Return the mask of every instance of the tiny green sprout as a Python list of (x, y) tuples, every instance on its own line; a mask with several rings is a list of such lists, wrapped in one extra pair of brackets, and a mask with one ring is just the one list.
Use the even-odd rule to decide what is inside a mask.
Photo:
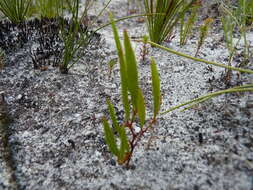
[(208, 33), (210, 27), (213, 22), (213, 19), (211, 18), (207, 18), (206, 20), (205, 18), (203, 25), (200, 26), (200, 35), (198, 43), (197, 50), (195, 56), (195, 58), (198, 54), (201, 47), (204, 43), (204, 41), (207, 37)]
[[(113, 104), (108, 99), (107, 102), (108, 108), (111, 120), (112, 127), (106, 118), (103, 118), (102, 120), (104, 128), (105, 138), (106, 143), (110, 151), (117, 159), (118, 164), (128, 166), (133, 154), (135, 148), (140, 140), (149, 129), (155, 124), (157, 115), (158, 115), (160, 108), (161, 101), (160, 92), (160, 81), (158, 71), (154, 59), (151, 58), (151, 75), (152, 81), (153, 103), (153, 118), (147, 119), (145, 99), (142, 91), (139, 85), (138, 77), (137, 62), (135, 56), (128, 34), (126, 30), (124, 32), (124, 50), (121, 44), (116, 26), (114, 21), (112, 15), (110, 15), (114, 37), (118, 54), (120, 67), (121, 85), (121, 94), (125, 116), (123, 121), (118, 121), (116, 115)], [(114, 130), (117, 134), (115, 136)]]

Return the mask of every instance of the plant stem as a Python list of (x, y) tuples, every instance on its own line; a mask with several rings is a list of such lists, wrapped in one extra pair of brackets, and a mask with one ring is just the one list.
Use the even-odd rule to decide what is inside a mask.
[[(238, 68), (217, 63), (215, 62), (209, 61), (202, 59), (191, 56), (174, 50), (163, 46), (153, 42), (149, 41), (146, 42), (152, 45), (152, 46), (157, 47), (166, 51), (177, 55), (183, 57), (196, 61), (205, 63), (207, 64), (216, 66), (221, 67), (227, 69), (233, 70), (246, 73), (253, 74), (253, 70)], [(134, 40), (138, 42), (143, 42), (143, 40)]]

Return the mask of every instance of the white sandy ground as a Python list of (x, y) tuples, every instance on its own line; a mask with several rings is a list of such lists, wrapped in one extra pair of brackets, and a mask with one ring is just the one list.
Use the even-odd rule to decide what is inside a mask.
[[(122, 118), (122, 106), (120, 102), (120, 91), (119, 68), (117, 64), (113, 70), (112, 77), (108, 78), (108, 68), (107, 64), (110, 59), (117, 57), (110, 27), (101, 31), (102, 39), (100, 44), (90, 49), (90, 53), (74, 66), (69, 75), (61, 75), (57, 69), (40, 72), (33, 69), (28, 57), (21, 57), (16, 65), (7, 66), (1, 71), (0, 80), (0, 88), (6, 91), (7, 101), (11, 108), (11, 113), (17, 117), (11, 125), (12, 133), (9, 140), (12, 148), (16, 166), (16, 176), (21, 189), (64, 189), (68, 190), (89, 189), (190, 189), (196, 190), (201, 189), (219, 190), (226, 189), (249, 190), (253, 189), (253, 116), (252, 94), (236, 95), (224, 95), (209, 101), (193, 109), (183, 112), (175, 111), (169, 114), (160, 116), (152, 134), (148, 133), (141, 141), (135, 152), (131, 163), (135, 168), (128, 170), (116, 164), (115, 160), (109, 152), (105, 144), (102, 126), (100, 120), (103, 115), (108, 116), (105, 100), (109, 96), (118, 109), (117, 115)], [(163, 99), (162, 111), (173, 106), (204, 94), (224, 88), (222, 82), (207, 83), (210, 78), (221, 79), (221, 75), (224, 69), (213, 67), (213, 71), (209, 71), (207, 65), (188, 60), (153, 48), (148, 55), (154, 57), (157, 63), (161, 79)], [(221, 33), (211, 32), (198, 57), (226, 64), (224, 60), (228, 55)], [(140, 83), (144, 91), (149, 112), (152, 108), (150, 69), (148, 63), (139, 63)], [(120, 33), (126, 27), (131, 37), (138, 37), (145, 34), (145, 26), (134, 19), (118, 24)], [(186, 46), (180, 49), (178, 33), (172, 42), (164, 45), (188, 54), (194, 55), (196, 49), (197, 33)], [(0, 189), (11, 189), (8, 179), (8, 173), (2, 157), (0, 157)], [(112, 3), (111, 8), (116, 16), (124, 16), (127, 12), (126, 2), (118, 0)], [(253, 82), (252, 76), (242, 74), (241, 79), (243, 84)], [(139, 59), (141, 44), (134, 44)], [(203, 133), (204, 143), (199, 143), (199, 133)], [(253, 32), (249, 33), (251, 43), (253, 43)], [(70, 145), (69, 140), (75, 142), (75, 149)], [(153, 140), (149, 147), (147, 147), (151, 135)]]

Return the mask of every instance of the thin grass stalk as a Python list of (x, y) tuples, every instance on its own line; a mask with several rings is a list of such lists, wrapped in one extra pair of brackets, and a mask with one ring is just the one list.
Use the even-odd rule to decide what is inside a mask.
[(163, 115), (170, 112), (185, 106), (190, 104), (194, 104), (182, 110), (183, 112), (186, 109), (188, 109), (196, 105), (197, 104), (201, 103), (217, 96), (229, 93), (249, 92), (253, 92), (253, 84), (249, 84), (251, 85), (247, 85), (244, 87), (245, 86), (236, 87), (211, 93), (200, 97), (184, 103), (173, 107), (165, 111), (160, 113), (160, 115)]
[[(174, 50), (160, 45), (151, 41), (147, 41), (146, 43), (148, 43), (153, 46), (156, 47), (157, 47), (166, 51), (182, 57), (184, 57), (195, 61), (200, 62), (207, 64), (216, 66), (231, 70), (242, 72), (246, 73), (253, 74), (253, 70), (246, 69), (234, 67), (217, 63), (215, 62), (209, 61), (202, 59), (191, 56)], [(134, 40), (140, 42), (145, 42), (142, 40)]]

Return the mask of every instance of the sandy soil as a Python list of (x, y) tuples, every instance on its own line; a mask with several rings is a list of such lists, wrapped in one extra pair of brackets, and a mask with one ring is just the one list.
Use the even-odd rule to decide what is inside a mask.
[[(98, 32), (100, 33), (77, 64), (71, 69), (68, 75), (60, 74), (56, 67), (48, 66), (46, 70), (35, 70), (29, 51), (34, 44), (30, 41), (23, 46), (8, 53), (6, 66), (0, 72), (0, 91), (4, 91), (8, 110), (12, 121), (7, 131), (1, 132), (0, 155), (0, 189), (67, 189), (163, 189), (192, 189), (197, 190), (204, 189), (217, 190), (226, 189), (249, 190), (253, 189), (253, 95), (248, 93), (224, 95), (213, 99), (194, 108), (183, 112), (176, 111), (159, 117), (153, 131), (146, 134), (137, 148), (131, 161), (132, 169), (127, 169), (118, 165), (105, 144), (101, 116), (108, 116), (107, 107), (105, 101), (108, 96), (116, 107), (118, 117), (123, 118), (120, 94), (119, 65), (114, 66), (111, 77), (109, 77), (108, 61), (117, 57), (116, 51), (110, 26)], [(224, 69), (212, 67), (176, 56), (155, 48), (149, 48), (149, 55), (154, 57), (157, 63), (161, 79), (161, 89), (163, 97), (162, 110), (207, 93), (227, 88), (223, 79)], [(201, 58), (225, 64), (228, 56), (222, 36), (222, 32), (218, 27), (214, 27), (199, 54)], [(140, 76), (140, 83), (144, 91), (149, 112), (152, 108), (151, 95), (150, 66), (148, 61), (140, 62), (139, 66)], [(136, 19), (131, 19), (118, 24), (119, 31), (127, 30), (132, 38), (140, 37), (146, 33), (145, 24)], [(193, 56), (196, 50), (198, 35), (197, 29), (194, 35), (184, 47), (179, 47), (179, 34), (175, 31), (175, 38), (170, 42), (163, 45)], [(116, 17), (126, 16), (128, 12), (128, 6), (125, 0), (112, 1), (110, 8)], [(238, 75), (233, 71), (233, 78), (230, 86), (242, 84), (253, 83), (253, 76), (245, 74)], [(132, 42), (139, 60), (142, 44)], [(249, 42), (253, 44), (253, 32), (248, 32)], [(3, 142), (6, 135), (9, 152), (8, 154)], [(100, 24), (106, 22), (108, 17), (104, 16), (99, 20)], [(236, 65), (241, 60), (238, 55), (232, 65)], [(246, 68), (253, 69), (253, 65), (249, 64)]]

